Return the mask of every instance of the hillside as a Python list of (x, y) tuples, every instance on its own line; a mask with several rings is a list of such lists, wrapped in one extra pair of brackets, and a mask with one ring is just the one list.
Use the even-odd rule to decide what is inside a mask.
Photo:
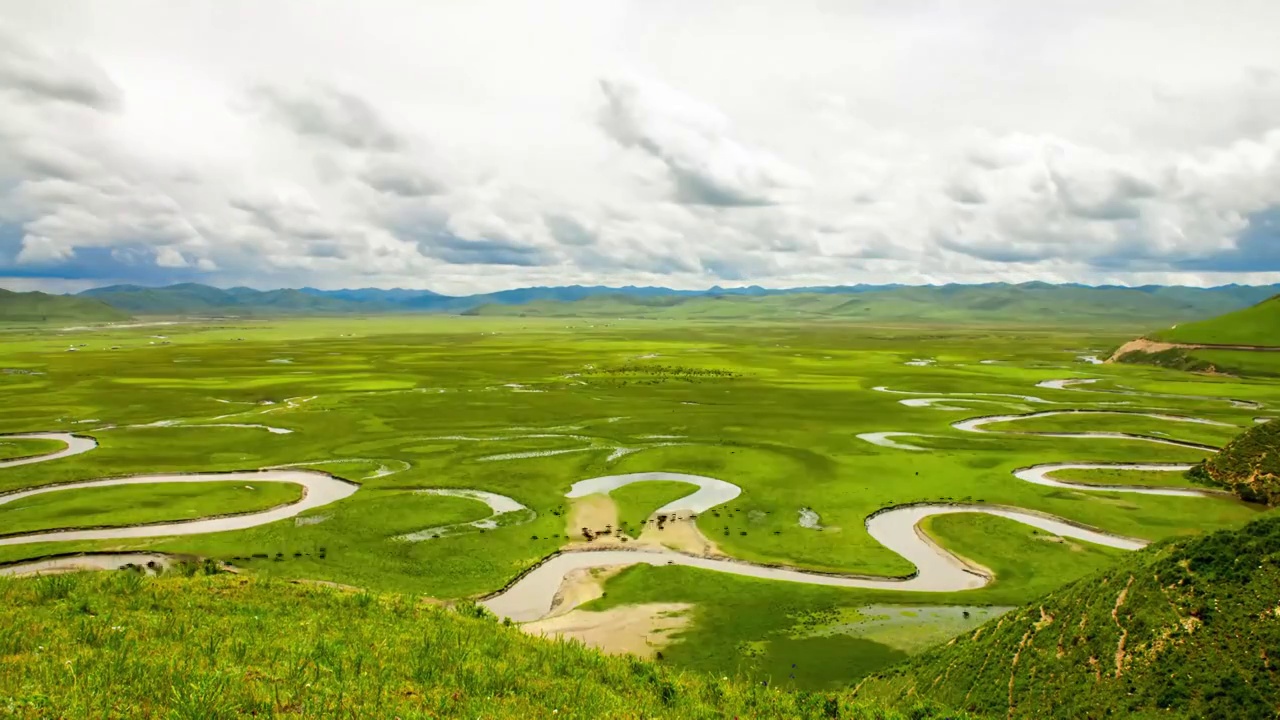
[(1113, 353), (1109, 361), (1150, 365), (1186, 371), (1225, 373), (1243, 375), (1280, 375), (1280, 294), (1252, 306), (1201, 321), (1177, 324), (1168, 329), (1152, 333), (1124, 344)]
[(1272, 506), (1280, 505), (1280, 422), (1273, 421), (1253, 427), (1232, 441), (1192, 471), (1209, 482), (1227, 488), (1246, 501), (1263, 503)]
[(0, 323), (87, 322), (104, 322), (125, 320), (130, 317), (128, 313), (91, 298), (72, 297), (34, 292), (16, 292), (0, 289)]
[(1203, 321), (1180, 324), (1175, 327), (1152, 334), (1150, 338), (1162, 342), (1187, 344), (1280, 346), (1280, 294), (1252, 306)]
[[(288, 584), (224, 574), (205, 576), (190, 568), (187, 576), (148, 578), (136, 572), (90, 573), (0, 582), (0, 602), (7, 608), (0, 640), (0, 714), (22, 718), (218, 718), (286, 715), (290, 717), (679, 718), (902, 718), (825, 694), (791, 693), (716, 677), (680, 672), (628, 657), (605, 656), (580, 645), (550, 642), (497, 623), (472, 605), (453, 611), (400, 596), (379, 596), (311, 585)], [(913, 719), (943, 716), (917, 707)]]
[(1280, 612), (1276, 590), (1280, 585), (1280, 516), (1269, 515), (1242, 528), (1160, 545), (1127, 556), (1118, 566), (1076, 582), (861, 684), (857, 698), (901, 704), (922, 696), (976, 713), (1025, 718), (1145, 717), (1274, 718), (1280, 705)]

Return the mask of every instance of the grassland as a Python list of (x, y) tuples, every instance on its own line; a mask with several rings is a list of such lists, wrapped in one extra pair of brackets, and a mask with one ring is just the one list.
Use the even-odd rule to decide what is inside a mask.
[[(1280, 405), (1280, 384), (1264, 378), (1198, 377), (1143, 366), (1084, 366), (1077, 355), (1106, 353), (1132, 331), (1085, 332), (821, 323), (800, 324), (466, 317), (379, 317), (220, 321), (156, 327), (8, 332), (0, 357), (0, 385), (6, 404), (0, 432), (87, 431), (101, 443), (92, 453), (0, 471), (0, 491), (74, 480), (139, 473), (240, 470), (300, 463), (362, 484), (352, 497), (300, 517), (247, 530), (189, 537), (0, 546), (0, 562), (75, 551), (133, 549), (189, 554), (231, 562), (262, 578), (324, 580), (388, 592), (456, 600), (490, 593), (565, 544), (566, 491), (576, 481), (601, 475), (658, 470), (706, 475), (737, 483), (744, 491), (728, 508), (699, 517), (699, 528), (730, 557), (842, 573), (905, 575), (914, 567), (867, 535), (863, 520), (878, 509), (903, 503), (949, 501), (1007, 505), (1049, 513), (1116, 533), (1152, 539), (1239, 526), (1262, 510), (1227, 498), (1158, 497), (1047, 488), (1017, 480), (1013, 470), (1047, 462), (1198, 462), (1207, 453), (1137, 441), (1097, 441), (955, 431), (950, 423), (976, 415), (1017, 412), (1018, 398), (946, 397), (949, 409), (908, 407), (900, 400), (954, 393), (1031, 394), (1054, 403), (1029, 408), (1101, 408), (1116, 402), (1246, 426), (1259, 411), (1231, 406), (1223, 397)], [(1046, 541), (1023, 531), (995, 532), (980, 515), (956, 515), (929, 525), (941, 542), (1001, 576), (982, 591), (952, 594), (871, 593), (756, 581), (679, 568), (634, 568), (609, 583), (605, 603), (693, 601), (696, 620), (664, 654), (672, 665), (722, 670), (741, 646), (755, 653), (743, 671), (792, 681), (790, 663), (807, 656), (794, 681), (798, 687), (827, 687), (847, 668), (873, 669), (865, 644), (801, 634), (798, 618), (825, 608), (852, 609), (873, 604), (1017, 605), (1051, 584), (1095, 570), (1108, 554)], [(511, 497), (537, 513), (529, 522), (417, 542), (396, 539), (408, 532), (486, 518), (491, 511), (477, 500), (418, 493), (427, 488), (475, 488)], [(613, 493), (628, 523), (671, 498), (662, 487), (638, 485)], [(1117, 430), (1174, 432), (1197, 443), (1220, 444), (1223, 433), (1211, 425), (1151, 426), (1140, 418), (1116, 417)], [(920, 432), (924, 453), (876, 446), (855, 436), (880, 431)], [(1001, 557), (1036, 557), (1050, 572), (998, 572)], [(1040, 380), (1094, 376), (1098, 384), (1067, 390), (1034, 387)], [(816, 510), (825, 530), (800, 527), (799, 508)], [(287, 435), (222, 424), (255, 424), (293, 431)], [(927, 368), (904, 364), (919, 356), (936, 360)], [(0, 526), (19, 516), (0, 505)], [(1145, 398), (1131, 391), (1192, 397)], [(207, 514), (222, 512), (219, 501), (204, 504)]]
[[(0, 601), (7, 608), (0, 631), (0, 713), (10, 717), (161, 718), (200, 720), (240, 717), (620, 717), (717, 718), (729, 716), (772, 718), (839, 717), (892, 719), (900, 716), (833, 696), (789, 693), (765, 686), (672, 670), (630, 658), (611, 658), (575, 645), (542, 641), (485, 618), (472, 606), (450, 611), (401, 596), (383, 596), (221, 575), (149, 579), (132, 572), (0, 582)], [(934, 716), (919, 710), (912, 717)]]
[(214, 514), (227, 515), (256, 511), (295, 502), (303, 496), (301, 486), (284, 483), (260, 483), (252, 486), (237, 482), (171, 483), (91, 488), (42, 494), (16, 500), (3, 505), (4, 526), (0, 526), (0, 534), (9, 535), (43, 530), (94, 527), (116, 527), (139, 524), (196, 519)]
[(1049, 474), (1054, 479), (1075, 483), (1103, 485), (1131, 485), (1157, 487), (1194, 487), (1201, 484), (1183, 472), (1122, 470), (1110, 469), (1064, 469)]
[(1199, 361), (1207, 363), (1218, 369), (1219, 372), (1243, 376), (1261, 376), (1280, 377), (1280, 352), (1260, 352), (1200, 349), (1189, 352), (1190, 356)]
[(63, 448), (63, 444), (57, 440), (35, 439), (6, 439), (0, 442), (0, 460), (16, 459), (48, 454)]
[[(1247, 421), (1248, 425), (1208, 425), (1134, 415), (1090, 415), (1080, 414), (1043, 417), (987, 425), (983, 428), (992, 431), (1038, 433), (1089, 432), (1103, 432), (1124, 433), (1160, 439), (1178, 440), (1221, 447), (1253, 424), (1251, 419)], [(1201, 413), (1206, 417), (1215, 413)], [(1244, 421), (1237, 416), (1236, 421)]]

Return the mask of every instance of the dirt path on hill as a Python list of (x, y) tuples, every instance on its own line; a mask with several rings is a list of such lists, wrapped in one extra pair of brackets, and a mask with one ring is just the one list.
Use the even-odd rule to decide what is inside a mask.
[(1145, 338), (1138, 338), (1123, 345), (1104, 362), (1113, 363), (1119, 360), (1123, 356), (1133, 352), (1156, 353), (1174, 349), (1183, 349), (1194, 350), (1198, 349), (1217, 350), (1228, 350), (1270, 352), (1280, 352), (1280, 346), (1235, 345), (1223, 344), (1173, 343), (1156, 341)]

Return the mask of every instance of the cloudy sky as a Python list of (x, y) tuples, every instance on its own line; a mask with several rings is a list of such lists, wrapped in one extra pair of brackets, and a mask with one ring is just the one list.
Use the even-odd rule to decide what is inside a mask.
[(224, 286), (410, 287), (460, 293), (542, 284), (767, 285), (1021, 281), (1208, 284), (1280, 282), (1280, 3), (1273, 0), (1017, 0), (772, 2), (427, 0), (345, 2), (0, 0), (0, 287), (65, 291), (118, 282), (149, 284), (195, 281)]

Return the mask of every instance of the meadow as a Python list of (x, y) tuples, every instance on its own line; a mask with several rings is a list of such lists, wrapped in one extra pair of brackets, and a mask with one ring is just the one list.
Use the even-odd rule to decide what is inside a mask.
[(220, 575), (208, 576), (190, 572), (151, 580), (135, 572), (57, 576), (18, 581), (0, 579), (0, 599), (9, 609), (0, 648), (0, 714), (17, 718), (75, 717), (198, 720), (244, 717), (399, 717), (718, 718), (727, 716), (782, 718), (833, 716), (883, 720), (940, 717), (923, 704), (902, 713), (836, 696), (786, 692), (766, 686), (659, 667), (631, 658), (613, 658), (570, 644), (542, 642), (496, 624), (473, 605), (452, 612), (404, 596), (359, 593)]
[[(1149, 540), (1242, 525), (1262, 509), (1225, 497), (1177, 497), (1039, 486), (1013, 477), (1017, 469), (1045, 463), (1195, 463), (1211, 451), (1143, 440), (1048, 437), (1033, 433), (1110, 431), (1218, 446), (1280, 405), (1280, 383), (1272, 379), (1193, 375), (1147, 366), (1085, 364), (1079, 356), (1101, 355), (1133, 336), (1131, 329), (1050, 331), (1025, 327), (873, 326), (839, 322), (791, 324), (643, 320), (474, 317), (347, 317), (224, 321), (69, 331), (52, 328), (0, 331), (0, 433), (72, 432), (97, 439), (93, 452), (0, 470), (0, 492), (93, 478), (172, 472), (214, 472), (288, 466), (329, 473), (361, 485), (350, 497), (292, 518), (244, 530), (192, 536), (0, 545), (0, 563), (76, 552), (138, 550), (215, 558), (267, 579), (320, 581), (447, 600), (484, 597), (573, 541), (569, 486), (588, 477), (650, 471), (689, 473), (732, 481), (742, 495), (697, 518), (698, 529), (727, 557), (851, 576), (908, 576), (915, 566), (868, 535), (864, 520), (883, 508), (921, 502), (954, 502), (1030, 509), (1124, 536)], [(613, 577), (587, 611), (638, 603), (685, 602), (694, 605), (692, 621), (662, 651), (666, 662), (708, 671), (744, 673), (815, 689), (847, 682), (911, 651), (860, 634), (823, 632), (866, 606), (1011, 606), (1102, 567), (1124, 551), (1053, 537), (1010, 520), (969, 513), (929, 518), (923, 528), (941, 545), (995, 573), (995, 581), (979, 590), (943, 593), (840, 589), (735, 577), (690, 568), (636, 566)], [(59, 491), (0, 506), (0, 537), (40, 529), (151, 523), (251, 511), (291, 502), (290, 486), (264, 482), (252, 492), (214, 482)], [(633, 526), (689, 488), (640, 482), (612, 493), (618, 519)], [(975, 433), (952, 426), (969, 418), (1060, 409), (1139, 412), (1191, 417), (1222, 424), (1179, 422), (1132, 414), (1066, 415), (994, 423)], [(478, 489), (512, 499), (529, 510), (484, 523), (495, 511), (477, 499), (422, 492), (437, 489)], [(1196, 487), (1181, 474), (1105, 473), (1073, 481)], [(0, 460), (49, 451), (40, 441), (0, 439)], [(880, 446), (857, 436), (881, 432), (920, 433), (896, 439), (917, 449)], [(918, 631), (958, 631), (923, 612)], [(399, 539), (426, 528), (452, 528), (433, 540)], [(1097, 380), (1086, 386), (1036, 386), (1066, 378)], [(801, 509), (817, 514), (819, 528), (801, 526)]]

